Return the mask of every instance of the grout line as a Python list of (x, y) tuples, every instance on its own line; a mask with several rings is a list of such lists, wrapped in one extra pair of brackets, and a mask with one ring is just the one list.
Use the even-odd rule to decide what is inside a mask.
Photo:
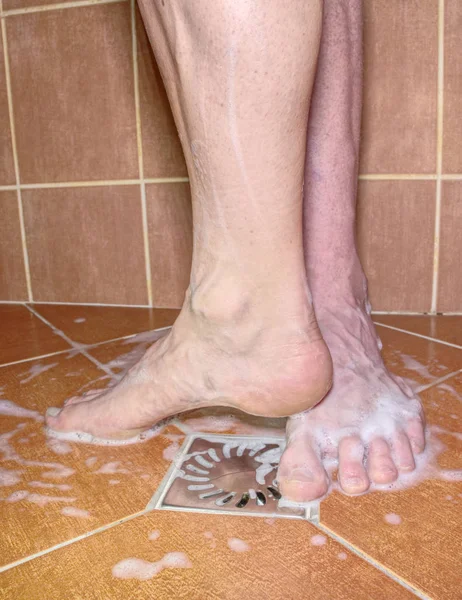
[(138, 51), (136, 25), (136, 21), (135, 0), (130, 0), (131, 22), (132, 44), (133, 77), (134, 89), (135, 108), (137, 143), (138, 163), (140, 182), (140, 195), (142, 218), (142, 228), (144, 249), (145, 265), (145, 271), (148, 305), (152, 306), (153, 302), (152, 290), (151, 269), (149, 239), (146, 194), (146, 188), (144, 178), (144, 171), (142, 139), (139, 83), (138, 60)]
[(437, 131), (436, 166), (437, 174), (436, 187), (435, 210), (434, 244), (433, 265), (432, 291), (431, 306), (431, 312), (436, 315), (438, 299), (439, 269), (440, 247), (441, 214), (442, 192), (442, 182), (441, 178), (442, 170), (443, 146), (443, 121), (444, 99), (444, 11), (445, 9), (444, 0), (438, 0), (438, 67), (437, 90)]
[(424, 339), (430, 341), (441, 344), (458, 349), (462, 349), (462, 346), (460, 345), (449, 342), (435, 338), (407, 330), (393, 326), (374, 321), (375, 325), (378, 325), (386, 328), (404, 333)]
[(440, 179), (446, 181), (458, 181), (462, 180), (462, 174), (441, 174)]
[(45, 318), (36, 311), (29, 305), (26, 305), (26, 308), (51, 328), (53, 332), (61, 337), (68, 343), (72, 346), (72, 348), (80, 353), (102, 370), (112, 379), (116, 376), (111, 369), (99, 361), (94, 357), (86, 351), (87, 346), (78, 344), (70, 338), (62, 331), (56, 327)]
[(18, 209), (22, 248), (27, 291), (29, 301), (33, 300), (32, 292), (30, 270), (25, 229), (23, 207), (20, 185), (20, 175), (16, 139), (11, 81), (9, 63), (9, 59), (7, 38), (6, 23), (2, 18), (1, 23), (1, 27), (3, 46), (5, 73), (6, 87), (11, 139), (16, 185), (17, 203)]
[(0, 573), (21, 565), (25, 563), (75, 543), (100, 533), (134, 519), (147, 514), (146, 509), (132, 515), (123, 518), (113, 523), (102, 526), (96, 529), (60, 543), (46, 549), (25, 557), (14, 562), (0, 567)]
[(19, 364), (30, 362), (35, 360), (39, 360), (54, 356), (68, 353), (73, 351), (72, 347), (67, 349), (55, 352), (37, 356), (35, 356), (28, 358), (10, 362), (8, 363), (0, 364), (0, 368), (18, 365)]
[(428, 384), (420, 386), (415, 390), (417, 394), (418, 394), (431, 388), (440, 384), (453, 377), (458, 375), (458, 374), (462, 373), (462, 369), (459, 369), (458, 371), (452, 372), (433, 381)]
[(189, 177), (171, 177), (169, 178), (146, 178), (144, 179), (145, 183), (176, 183), (189, 182)]
[(0, 186), (0, 192), (3, 191), (16, 191), (18, 186), (14, 185), (3, 185), (5, 186)]
[[(138, 178), (133, 179), (111, 180), (100, 180), (57, 182), (22, 184), (20, 185), (21, 189), (47, 189), (77, 187), (94, 187), (105, 186), (128, 185), (141, 185), (142, 180)], [(158, 177), (144, 180), (148, 183), (171, 183), (186, 182), (190, 179), (182, 177)], [(3, 186), (8, 188), (9, 186)]]
[(399, 311), (375, 311), (373, 310), (371, 314), (374, 315), (385, 315), (408, 316), (419, 316), (424, 317), (447, 316), (462, 316), (462, 312), (460, 311), (437, 312), (436, 315), (434, 315), (428, 312)]
[(42, 5), (23, 8), (6, 10), (2, 12), (2, 18), (25, 14), (58, 10), (96, 5), (122, 2), (127, 0), (83, 0), (81, 1), (73, 1), (47, 5)]
[[(38, 305), (44, 304), (45, 305), (72, 306), (87, 307), (130, 308), (138, 308), (149, 309), (154, 308), (147, 305), (119, 304), (91, 303), (66, 302), (46, 301), (36, 300), (30, 303), (27, 301), (13, 301), (1, 300), (0, 304), (5, 304), (22, 305), (26, 306), (27, 304)], [(174, 310), (179, 310), (177, 309), (171, 309)]]
[(355, 546), (323, 524), (319, 523), (312, 523), (316, 528), (324, 532), (332, 539), (340, 544), (366, 562), (406, 589), (411, 592), (419, 598), (423, 600), (431, 600), (431, 598), (423, 592), (402, 578), (394, 572), (372, 557)]

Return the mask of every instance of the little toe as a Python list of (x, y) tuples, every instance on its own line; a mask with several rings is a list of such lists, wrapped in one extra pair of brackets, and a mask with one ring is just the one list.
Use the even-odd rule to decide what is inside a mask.
[(308, 502), (321, 497), (327, 492), (329, 485), (329, 479), (319, 458), (314, 450), (310, 440), (298, 440), (288, 446), (283, 455), (280, 462), (277, 479), (278, 479), (280, 491), (285, 498), (298, 502)]
[(344, 492), (348, 494), (359, 494), (364, 492), (369, 488), (370, 482), (363, 463), (364, 455), (364, 447), (359, 437), (352, 436), (341, 439), (339, 446), (339, 483)]
[(417, 417), (408, 421), (405, 431), (410, 442), (411, 447), (414, 454), (419, 454), (423, 452), (425, 448), (425, 427), (422, 419)]
[(399, 471), (409, 472), (415, 469), (415, 463), (413, 454), (408, 436), (404, 432), (400, 431), (396, 433), (393, 439), (393, 451), (395, 464)]
[(396, 480), (398, 475), (398, 472), (392, 458), (390, 448), (387, 442), (382, 438), (375, 438), (370, 443), (368, 448), (367, 465), (368, 473), (371, 481), (378, 484), (383, 484), (390, 483)]

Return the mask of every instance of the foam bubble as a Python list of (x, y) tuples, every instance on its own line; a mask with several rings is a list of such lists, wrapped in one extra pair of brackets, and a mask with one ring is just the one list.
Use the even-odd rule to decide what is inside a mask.
[(316, 546), (322, 546), (326, 544), (327, 540), (326, 536), (318, 534), (312, 536), (310, 542), (311, 540), (311, 545)]
[(400, 525), (402, 522), (402, 518), (398, 515), (394, 513), (389, 513), (384, 516), (384, 519), (388, 524), (393, 525)]
[(79, 518), (89, 518), (91, 517), (90, 513), (86, 510), (77, 508), (78, 507), (66, 506), (68, 507), (63, 507), (60, 512), (64, 515), (67, 516)]
[(171, 552), (166, 554), (163, 558), (156, 562), (151, 562), (137, 558), (129, 558), (119, 561), (112, 569), (112, 573), (114, 577), (122, 579), (130, 579), (147, 580), (151, 579), (160, 573), (164, 568), (191, 568), (192, 564), (187, 555), (181, 552)]
[(238, 538), (229, 538), (227, 543), (229, 548), (234, 551), (240, 553), (249, 551), (251, 549), (250, 545), (246, 542)]
[(149, 540), (153, 541), (157, 540), (160, 536), (160, 532), (159, 530), (155, 530), (151, 532), (148, 537), (149, 539)]

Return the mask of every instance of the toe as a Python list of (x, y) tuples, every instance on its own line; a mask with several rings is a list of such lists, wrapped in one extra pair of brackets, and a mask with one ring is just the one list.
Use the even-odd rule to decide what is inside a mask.
[(403, 432), (401, 431), (396, 433), (393, 439), (393, 444), (394, 462), (399, 471), (412, 471), (415, 467), (415, 463), (413, 454), (408, 436)]
[(314, 450), (311, 442), (308, 438), (291, 443), (285, 451), (281, 459), (278, 474), (279, 489), (285, 498), (298, 502), (308, 502), (321, 497), (327, 492), (329, 482), (328, 477), (317, 454)]
[(359, 437), (352, 436), (341, 439), (339, 446), (339, 483), (344, 492), (348, 494), (359, 494), (365, 492), (369, 487), (369, 479), (363, 464), (364, 456), (364, 447)]
[(415, 418), (408, 421), (406, 428), (406, 433), (410, 443), (412, 450), (414, 454), (419, 454), (423, 452), (425, 448), (425, 441), (424, 424), (422, 418)]
[(65, 432), (74, 431), (84, 431), (85, 429), (84, 425), (88, 420), (88, 411), (87, 402), (79, 402), (81, 403), (69, 404), (60, 409), (52, 408), (47, 410), (46, 417), (46, 425), (52, 430)]
[(370, 480), (378, 484), (384, 484), (393, 482), (397, 479), (398, 473), (392, 457), (390, 448), (387, 442), (382, 438), (375, 438), (369, 443), (367, 462), (367, 468)]

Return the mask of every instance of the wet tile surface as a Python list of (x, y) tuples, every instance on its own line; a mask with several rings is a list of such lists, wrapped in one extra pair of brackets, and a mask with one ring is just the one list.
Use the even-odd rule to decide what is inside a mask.
[(410, 315), (373, 315), (374, 322), (380, 323), (408, 331), (462, 346), (462, 320), (460, 316), (438, 316), (434, 317), (430, 316)]
[[(51, 600), (66, 597), (105, 598), (157, 598), (219, 599), (251, 598), (298, 599), (353, 598), (363, 599), (413, 598), (412, 594), (334, 541), (323, 537), (312, 539), (321, 532), (307, 523), (277, 521), (268, 523), (264, 519), (178, 513), (163, 511), (151, 513), (40, 558), (0, 575), (0, 582), (8, 594)], [(183, 553), (178, 557), (185, 568), (164, 568), (150, 578), (145, 566), (146, 579), (115, 577), (123, 568), (123, 562), (132, 557), (153, 563), (162, 560), (170, 552)]]
[(108, 382), (107, 375), (82, 355), (71, 352), (38, 361), (32, 361), (0, 369), (0, 452), (2, 456), (0, 472), (0, 504), (2, 515), (2, 535), (0, 539), (0, 556), (3, 565), (52, 546), (144, 509), (170, 464), (172, 452), (163, 453), (170, 447), (176, 448), (183, 438), (180, 431), (170, 425), (157, 436), (142, 444), (115, 447), (89, 445), (46, 439), (43, 429), (43, 416), (48, 405), (61, 406), (65, 399), (90, 389), (104, 388)]
[(18, 305), (0, 305), (0, 365), (7, 363), (26, 359), (68, 349), (70, 348), (69, 344), (56, 334), (44, 323), (24, 306)]
[[(369, 494), (361, 497), (346, 497), (335, 492), (321, 504), (321, 522), (331, 530), (379, 562), (399, 576), (435, 599), (450, 600), (460, 598), (460, 541), (462, 534), (461, 508), (462, 504), (462, 483), (459, 479), (462, 466), (462, 442), (459, 434), (462, 415), (462, 378), (458, 377), (424, 392), (421, 396), (432, 435), (444, 445), (438, 460), (440, 474), (405, 491)], [(455, 469), (459, 470), (457, 475), (452, 475)]]
[(126, 336), (173, 325), (179, 311), (172, 309), (135, 308), (127, 307), (102, 307), (94, 306), (33, 304), (33, 308), (53, 325), (62, 331), (75, 342), (86, 344), (93, 344), (120, 337)]
[(130, 304), (138, 305), (147, 304), (147, 293), (140, 196), (139, 186), (104, 186), (24, 190), (22, 194), (26, 234), (28, 243), (33, 296), (35, 301), (76, 302)]

